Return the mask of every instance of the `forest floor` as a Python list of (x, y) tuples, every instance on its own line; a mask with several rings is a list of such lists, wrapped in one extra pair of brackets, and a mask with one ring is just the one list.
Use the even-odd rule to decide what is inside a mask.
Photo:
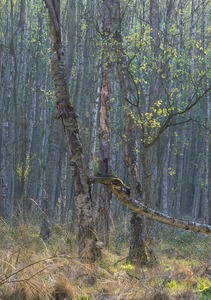
[(40, 239), (38, 227), (31, 224), (21, 224), (15, 227), (1, 222), (0, 227), (0, 299), (5, 300), (66, 300), (70, 299), (89, 300), (112, 300), (116, 299), (147, 300), (171, 300), (175, 299), (204, 300), (211, 299), (211, 236), (198, 235), (184, 231), (177, 231), (167, 228), (160, 230), (159, 238), (155, 238), (155, 248), (156, 262), (154, 266), (136, 267), (126, 260), (128, 248), (127, 235), (113, 231), (110, 249), (103, 249), (103, 260), (94, 264), (83, 264), (77, 257), (75, 234), (66, 226), (56, 225), (51, 239), (46, 243)]

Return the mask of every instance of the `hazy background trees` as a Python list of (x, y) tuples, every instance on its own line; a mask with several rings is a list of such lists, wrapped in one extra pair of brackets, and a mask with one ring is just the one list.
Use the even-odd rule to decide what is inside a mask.
[[(143, 197), (150, 206), (173, 216), (181, 216), (187, 219), (211, 223), (211, 207), (209, 182), (210, 178), (210, 95), (208, 91), (210, 84), (211, 26), (211, 4), (204, 0), (190, 1), (186, 0), (176, 1), (141, 0), (135, 1), (114, 1), (120, 8), (120, 14), (112, 15), (111, 1), (75, 0), (63, 1), (61, 3), (62, 26), (66, 63), (66, 74), (74, 105), (77, 111), (84, 152), (84, 160), (90, 175), (104, 170), (101, 165), (103, 154), (102, 109), (102, 98), (105, 79), (110, 80), (108, 93), (109, 101), (108, 109), (109, 121), (109, 169), (126, 183), (131, 185), (130, 172), (125, 159), (125, 146), (130, 139), (132, 153), (127, 153), (130, 159), (134, 159), (138, 170), (137, 179), (143, 187)], [(56, 110), (54, 98), (54, 88), (50, 68), (50, 36), (45, 5), (41, 0), (25, 1), (1, 0), (0, 7), (0, 139), (1, 217), (17, 221), (39, 217), (42, 210), (46, 208), (46, 194), (47, 194), (50, 221), (73, 222), (75, 217), (75, 208), (73, 198), (73, 184), (69, 159), (69, 151), (61, 122), (55, 119)], [(129, 218), (129, 211), (113, 198), (109, 218), (115, 225), (122, 224), (124, 218)], [(93, 207), (97, 216), (99, 212), (99, 200), (103, 191), (94, 186), (93, 192)], [(123, 99), (124, 95), (119, 71), (123, 72), (127, 86), (127, 98)], [(113, 20), (112, 26), (105, 27), (110, 16)], [(128, 117), (134, 122), (129, 124)], [(126, 131), (126, 123), (129, 127)]]

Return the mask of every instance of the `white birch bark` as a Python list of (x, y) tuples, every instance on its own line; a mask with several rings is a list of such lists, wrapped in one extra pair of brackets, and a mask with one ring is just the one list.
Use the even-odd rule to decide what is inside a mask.
[(60, 10), (60, 1), (49, 0), (45, 0), (49, 15), (52, 46), (52, 55), (51, 59), (53, 79), (54, 79), (55, 91), (58, 112), (56, 116), (59, 120), (60, 117), (67, 137), (70, 152), (72, 173), (74, 182), (74, 192), (78, 221), (78, 230), (79, 254), (80, 258), (93, 262), (101, 258), (101, 252), (98, 244), (97, 243), (97, 238), (94, 227), (91, 202), (87, 180), (87, 171), (84, 164), (82, 153), (83, 151), (77, 118), (68, 87), (65, 75), (65, 69), (64, 56), (61, 31)]

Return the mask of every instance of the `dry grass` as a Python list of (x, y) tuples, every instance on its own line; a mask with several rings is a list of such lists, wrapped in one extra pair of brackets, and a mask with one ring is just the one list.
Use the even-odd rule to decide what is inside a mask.
[(157, 253), (158, 260), (156, 266), (150, 268), (136, 267), (126, 262), (124, 258), (127, 254), (126, 250), (116, 251), (117, 254), (110, 250), (103, 250), (103, 260), (97, 264), (87, 264), (83, 263), (77, 258), (75, 244), (75, 235), (68, 230), (61, 226), (57, 226), (54, 231), (56, 233), (48, 243), (41, 241), (35, 227), (30, 225), (21, 225), (15, 228), (8, 225), (0, 227), (0, 235), (5, 241), (1, 243), (0, 266), (0, 299), (5, 300), (66, 300), (70, 299), (87, 300), (95, 299), (100, 300), (169, 300), (185, 299), (194, 300), (200, 299), (205, 300), (209, 300), (209, 289), (211, 285), (210, 270), (209, 261), (204, 261), (180, 258), (176, 258), (175, 255), (169, 255), (159, 249), (160, 253)]

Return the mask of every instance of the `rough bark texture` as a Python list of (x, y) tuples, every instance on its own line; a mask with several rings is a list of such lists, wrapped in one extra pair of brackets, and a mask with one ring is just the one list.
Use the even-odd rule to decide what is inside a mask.
[(75, 0), (70, 0), (68, 4), (68, 24), (69, 22), (68, 31), (68, 39), (67, 43), (66, 60), (66, 70), (67, 82), (69, 83), (71, 79), (72, 68), (74, 59), (75, 42), (76, 34), (76, 4)]
[[(111, 2), (105, 3), (103, 7), (105, 12), (103, 22), (103, 43), (102, 64), (103, 62), (102, 71), (102, 81), (100, 95), (99, 127), (100, 127), (99, 135), (100, 149), (100, 160), (99, 158), (100, 172), (107, 174), (111, 172), (111, 149), (110, 140), (111, 136), (110, 123), (110, 109), (111, 87), (111, 77), (112, 67), (108, 53), (110, 52), (108, 39), (112, 31), (112, 22), (110, 13), (106, 4), (108, 4)], [(97, 226), (99, 236), (106, 246), (109, 242), (110, 220), (110, 206), (111, 202), (112, 194), (106, 187), (102, 186), (100, 188), (98, 203)]]
[[(129, 182), (131, 186), (131, 194), (134, 199), (138, 200), (142, 192), (142, 187), (141, 182), (140, 173), (136, 151), (136, 130), (135, 125), (130, 115), (126, 113), (126, 121), (125, 134), (127, 137), (124, 149), (125, 163), (127, 167), (128, 171)], [(143, 265), (147, 263), (149, 258), (149, 254), (147, 250), (146, 243), (145, 228), (146, 226), (144, 218), (139, 215), (135, 212), (133, 212), (130, 220), (131, 226), (131, 230), (129, 256), (130, 260), (138, 264)]]
[[(208, 93), (205, 97), (206, 104), (205, 109), (206, 109), (205, 114), (205, 128), (206, 126), (205, 135), (205, 156), (204, 179), (205, 184), (204, 191), (204, 211), (203, 215), (204, 223), (209, 224), (210, 224), (209, 215), (209, 174), (210, 170), (209, 166), (210, 148), (209, 139), (210, 141), (210, 132), (209, 128), (210, 124), (210, 93)], [(202, 1), (203, 9), (202, 11), (203, 15), (203, 24), (202, 28), (203, 34), (203, 42), (202, 40), (204, 52), (205, 51), (206, 53), (207, 44), (207, 40), (206, 35), (207, 31), (206, 16), (206, 1), (204, 0)], [(209, 86), (209, 81), (207, 78), (207, 86)], [(207, 66), (205, 66), (206, 71), (207, 70)]]
[[(136, 150), (136, 127), (130, 113), (129, 114), (130, 108), (129, 103), (131, 102), (130, 87), (129, 83), (130, 81), (129, 75), (127, 71), (127, 61), (123, 54), (121, 42), (122, 42), (120, 23), (120, 4), (118, 1), (118, 8), (116, 14), (118, 18), (116, 21), (118, 28), (116, 36), (117, 44), (117, 70), (120, 83), (121, 94), (122, 100), (122, 105), (126, 107), (125, 116), (125, 122), (124, 133), (125, 137), (124, 142), (124, 161), (127, 167), (129, 182), (131, 186), (131, 193), (134, 198), (137, 199), (142, 191), (141, 181), (137, 155)], [(129, 259), (137, 264), (145, 265), (148, 261), (148, 256), (146, 247), (145, 232), (145, 222), (144, 218), (139, 215), (133, 211), (130, 222), (131, 226), (130, 233), (130, 238)]]
[(100, 125), (100, 155), (101, 153), (100, 162), (100, 171), (106, 173), (110, 173), (111, 171), (110, 149), (110, 113), (109, 115), (110, 107), (110, 99), (111, 91), (110, 80), (108, 74), (109, 71), (104, 68), (103, 67), (102, 76), (102, 80), (100, 108), (100, 115), (99, 119)]
[(211, 226), (204, 224), (193, 222), (180, 220), (169, 216), (152, 209), (148, 207), (139, 201), (131, 197), (128, 192), (125, 188), (125, 184), (119, 179), (114, 180), (113, 177), (108, 178), (108, 177), (104, 178), (96, 176), (90, 178), (90, 182), (97, 182), (106, 185), (115, 195), (118, 199), (120, 201), (134, 212), (142, 216), (144, 216), (150, 220), (154, 220), (171, 226), (180, 228), (185, 230), (189, 230), (194, 232), (198, 232), (202, 233), (211, 234)]
[(51, 59), (52, 65), (52, 70), (55, 87), (55, 92), (58, 112), (56, 116), (57, 119), (61, 118), (62, 122), (68, 141), (70, 153), (72, 172), (74, 179), (74, 193), (77, 211), (79, 226), (79, 256), (89, 261), (95, 261), (101, 257), (101, 252), (97, 244), (97, 239), (93, 224), (93, 220), (91, 203), (85, 170), (82, 157), (82, 146), (79, 133), (79, 129), (77, 120), (77, 116), (74, 110), (68, 88), (65, 76), (64, 55), (61, 37), (59, 6), (59, 1), (45, 0), (46, 5), (49, 13), (51, 38), (52, 44), (52, 55)]

